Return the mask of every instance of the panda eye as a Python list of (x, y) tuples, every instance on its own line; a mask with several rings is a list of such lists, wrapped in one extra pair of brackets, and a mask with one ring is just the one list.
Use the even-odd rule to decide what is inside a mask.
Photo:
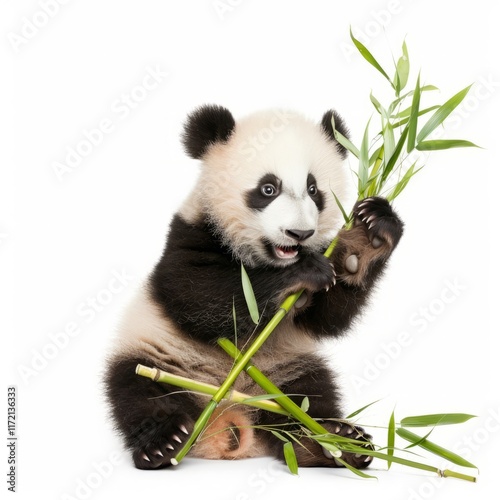
[(311, 184), (308, 189), (308, 193), (310, 196), (314, 196), (316, 195), (318, 191), (316, 186), (315, 184)]
[(264, 184), (261, 188), (261, 192), (264, 196), (269, 197), (274, 196), (277, 192), (277, 191), (276, 187), (272, 184)]

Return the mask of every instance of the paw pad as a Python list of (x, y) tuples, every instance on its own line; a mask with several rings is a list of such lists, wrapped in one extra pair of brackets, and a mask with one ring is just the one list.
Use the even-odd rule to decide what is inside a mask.
[(345, 268), (349, 273), (354, 274), (358, 271), (359, 267), (359, 261), (358, 257), (355, 254), (349, 255), (345, 261)]

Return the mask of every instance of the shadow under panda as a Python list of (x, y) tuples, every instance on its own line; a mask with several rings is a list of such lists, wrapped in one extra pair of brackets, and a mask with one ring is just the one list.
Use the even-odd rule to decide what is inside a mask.
[[(234, 338), (233, 303), (237, 319), (237, 345), (241, 350), (256, 334), (241, 287), (241, 262), (245, 265), (255, 293), (264, 326), (282, 301), (290, 294), (304, 288), (304, 294), (253, 359), (256, 365), (279, 387), (300, 405), (303, 395), (311, 395), (308, 413), (316, 419), (341, 418), (340, 397), (334, 375), (319, 352), (318, 341), (343, 335), (359, 313), (402, 234), (403, 224), (385, 199), (374, 197), (359, 201), (354, 205), (354, 225), (349, 231), (340, 230), (338, 243), (330, 260), (322, 255), (341, 227), (343, 219), (331, 192), (345, 200), (351, 176), (343, 163), (347, 151), (335, 140), (331, 122), (334, 117), (337, 130), (348, 135), (343, 120), (333, 111), (326, 111), (319, 126), (296, 113), (281, 111), (259, 112), (236, 123), (231, 113), (221, 106), (207, 105), (196, 109), (187, 119), (182, 140), (190, 157), (201, 160), (201, 172), (195, 188), (172, 220), (163, 255), (123, 318), (114, 350), (107, 364), (106, 392), (115, 424), (139, 469), (155, 469), (168, 466), (192, 430), (194, 422), (207, 403), (206, 397), (137, 376), (134, 367), (139, 363), (219, 386), (225, 379), (234, 361), (215, 344), (219, 337)], [(217, 459), (231, 459), (269, 455), (283, 459), (282, 442), (269, 432), (254, 427), (289, 423), (286, 417), (241, 405), (221, 403), (189, 456)], [(341, 466), (313, 440), (304, 437), (300, 445), (294, 444), (299, 466)], [(346, 424), (326, 420), (321, 423), (332, 432), (369, 442), (362, 429)], [(263, 392), (244, 373), (236, 380), (235, 389), (254, 396)], [(358, 469), (368, 465), (372, 457), (344, 454), (343, 459)]]

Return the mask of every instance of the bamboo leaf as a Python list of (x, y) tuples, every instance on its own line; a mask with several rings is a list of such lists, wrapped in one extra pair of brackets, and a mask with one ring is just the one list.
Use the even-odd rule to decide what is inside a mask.
[(247, 404), (260, 401), (273, 399), (277, 399), (281, 397), (286, 396), (282, 393), (278, 393), (274, 394), (263, 394), (248, 398), (242, 401), (243, 404)]
[(414, 445), (419, 446), (424, 449), (453, 463), (464, 467), (477, 468), (475, 465), (469, 462), (455, 453), (427, 440), (426, 437), (423, 438), (405, 429), (400, 428), (396, 431), (399, 436), (408, 441), (414, 443)]
[[(374, 151), (370, 157), (370, 158), (369, 162), (370, 166), (374, 164), (377, 159), (382, 159), (383, 156), (384, 146), (382, 145)], [(372, 174), (373, 176), (373, 172), (372, 170)]]
[(366, 47), (359, 41), (355, 38), (352, 32), (352, 27), (350, 33), (351, 38), (354, 44), (362, 56), (386, 78), (389, 82), (393, 88), (395, 88), (393, 83), (390, 78), (374, 57)]
[(409, 128), (409, 124), (407, 124), (402, 133), (395, 148), (394, 152), (391, 157), (386, 163), (383, 170), (381, 178), (381, 182), (380, 189), (394, 167), (399, 158), (405, 142), (406, 140)]
[[(413, 95), (414, 91), (412, 90), (398, 98), (390, 104), (389, 109), (388, 107), (389, 111), (392, 117), (392, 114), (397, 107), (399, 105), (405, 100), (409, 97)], [(439, 90), (438, 88), (432, 85), (426, 85), (420, 88), (421, 92), (423, 92)]]
[(244, 295), (246, 302), (252, 321), (257, 325), (259, 321), (259, 313), (257, 304), (251, 283), (247, 273), (242, 263), (241, 265), (241, 273), (242, 283)]
[(341, 212), (345, 222), (347, 224), (349, 223), (351, 219), (350, 218), (347, 214), (340, 201), (333, 191), (332, 192), (332, 193), (339, 208)]
[(413, 96), (410, 117), (409, 122), (409, 126), (407, 148), (407, 152), (410, 153), (415, 147), (415, 142), (417, 130), (417, 126), (419, 113), (420, 99), (421, 94), (420, 87), (420, 73), (417, 79), (416, 87)]
[[(435, 427), (433, 427), (425, 436), (409, 445), (405, 447), (405, 450), (408, 450), (414, 447), (417, 447), (429, 437), (435, 429)], [(404, 432), (405, 432), (409, 433), (410, 432), (403, 428), (401, 428), (404, 434)], [(402, 438), (403, 436), (403, 434), (399, 434), (401, 435)]]
[(351, 419), (356, 416), (363, 411), (373, 405), (382, 400), (380, 399), (375, 401), (374, 401), (353, 412), (346, 417), (346, 421), (347, 420)]
[(298, 465), (296, 455), (293, 446), (292, 442), (286, 442), (283, 447), (284, 457), (287, 465), (291, 473), (298, 476)]
[(433, 414), (406, 417), (401, 420), (400, 424), (404, 427), (421, 427), (456, 424), (465, 422), (472, 418), (476, 418), (476, 415), (457, 413)]
[(444, 150), (453, 148), (472, 147), (480, 147), (475, 144), (469, 141), (463, 140), (429, 140), (417, 143), (416, 149), (420, 151), (427, 151)]
[(357, 469), (346, 462), (340, 458), (336, 458), (336, 460), (353, 473), (365, 479), (378, 479), (376, 476), (370, 475), (366, 473), (359, 469)]
[(359, 158), (358, 179), (358, 191), (363, 192), (366, 187), (367, 182), (368, 178), (369, 160), (369, 136), (368, 138), (370, 121), (369, 121), (365, 129), (361, 145)]
[[(394, 115), (394, 118), (409, 118), (412, 110), (412, 106), (409, 106), (403, 110), (398, 113)], [(419, 116), (421, 116), (440, 107), (439, 105), (434, 105), (419, 111)], [(393, 126), (396, 127), (396, 123), (393, 123)]]
[(307, 396), (305, 396), (302, 401), (300, 407), (302, 411), (307, 412), (310, 406), (310, 404), (309, 400)]
[(382, 106), (378, 100), (373, 96), (372, 92), (370, 92), (370, 99), (375, 108), (379, 114), (382, 114)]
[(439, 108), (432, 116), (420, 131), (417, 137), (417, 142), (424, 140), (428, 136), (439, 126), (440, 126), (455, 108), (460, 104), (467, 94), (472, 85), (469, 86), (460, 91), (443, 104)]
[(238, 343), (236, 342), (237, 336), (237, 319), (235, 306), (234, 295), (233, 298), (232, 312), (234, 328), (235, 343)]
[(289, 440), (282, 435), (282, 434), (276, 431), (271, 429), (270, 432), (276, 437), (282, 441), (287, 442), (289, 442)]
[[(409, 115), (405, 116), (405, 117), (398, 121), (393, 123), (392, 125), (394, 129), (398, 128), (408, 123), (409, 119)], [(419, 110), (418, 117), (419, 117), (424, 115), (434, 110), (439, 108), (439, 105), (435, 105), (420, 111)], [(411, 111), (411, 107), (406, 109)], [(399, 112), (398, 115), (400, 114)]]
[(406, 186), (411, 178), (423, 168), (422, 166), (415, 171), (414, 169), (416, 164), (415, 162), (406, 172), (403, 177), (395, 186), (389, 195), (387, 196), (387, 200), (390, 202), (394, 200), (398, 196), (399, 196)]
[(348, 138), (343, 135), (335, 128), (335, 124), (333, 116), (331, 121), (334, 134), (336, 141), (344, 147), (350, 152), (357, 158), (359, 158), (360, 154), (359, 150), (358, 149)]
[(396, 67), (395, 81), (397, 80), (396, 90), (398, 95), (405, 87), (407, 83), (410, 69), (409, 55), (407, 49), (406, 42), (403, 42), (402, 50), (403, 52), (402, 56), (398, 60)]
[[(395, 416), (394, 411), (393, 411), (390, 418), (388, 426), (387, 452), (390, 458), (394, 455), (395, 437)], [(388, 459), (388, 468), (389, 470), (392, 464), (392, 460)]]

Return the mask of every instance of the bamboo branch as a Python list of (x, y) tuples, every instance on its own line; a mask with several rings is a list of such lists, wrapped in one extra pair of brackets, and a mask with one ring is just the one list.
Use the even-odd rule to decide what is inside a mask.
[[(136, 366), (136, 374), (150, 379), (156, 382), (166, 383), (195, 392), (207, 395), (215, 395), (219, 388), (211, 384), (196, 381), (188, 378), (175, 375), (156, 368), (152, 368), (139, 364)], [(288, 416), (288, 412), (275, 402), (268, 400), (252, 401), (252, 396), (235, 390), (231, 390), (224, 399), (230, 402), (244, 404), (268, 411)]]

